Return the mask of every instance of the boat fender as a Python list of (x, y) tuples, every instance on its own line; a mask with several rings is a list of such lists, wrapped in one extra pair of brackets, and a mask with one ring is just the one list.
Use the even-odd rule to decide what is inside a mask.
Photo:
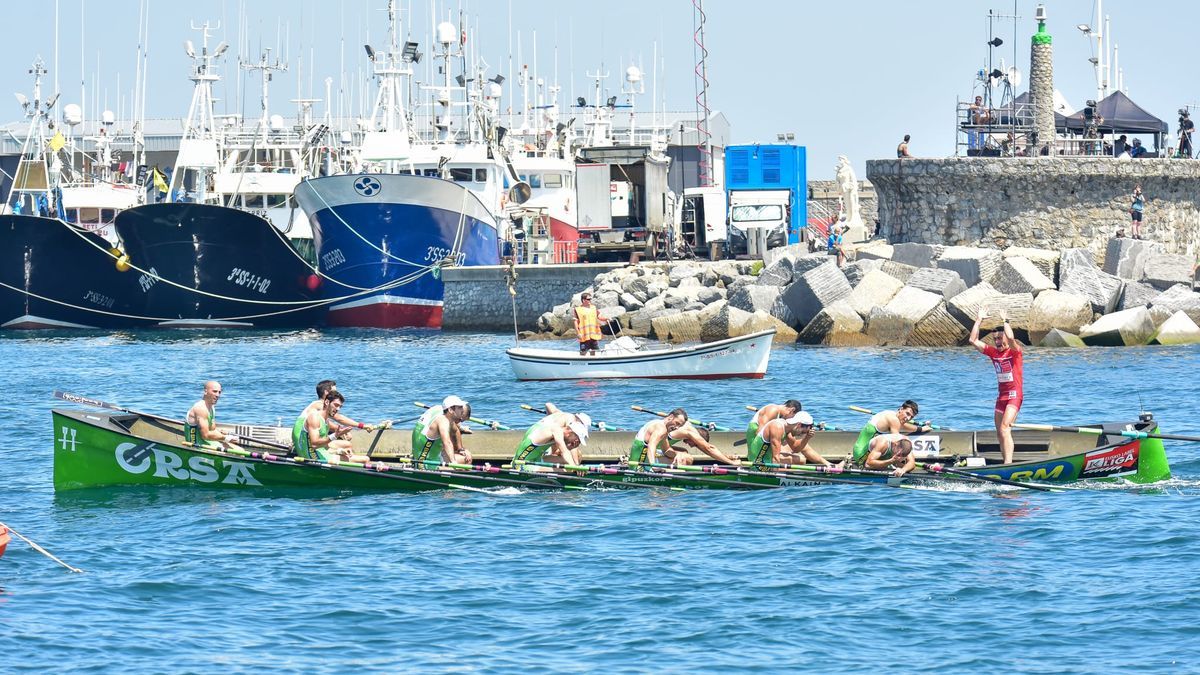
[(127, 254), (123, 254), (117, 258), (115, 265), (116, 269), (120, 272), (126, 272), (130, 270), (132, 266), (129, 256)]

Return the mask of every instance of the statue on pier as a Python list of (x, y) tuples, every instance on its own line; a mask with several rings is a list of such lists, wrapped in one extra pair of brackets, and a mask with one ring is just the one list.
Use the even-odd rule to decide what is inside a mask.
[(839, 155), (836, 170), (835, 179), (840, 195), (841, 208), (836, 225), (845, 229), (844, 239), (847, 243), (867, 240), (866, 229), (861, 217), (858, 190), (858, 179), (847, 157)]

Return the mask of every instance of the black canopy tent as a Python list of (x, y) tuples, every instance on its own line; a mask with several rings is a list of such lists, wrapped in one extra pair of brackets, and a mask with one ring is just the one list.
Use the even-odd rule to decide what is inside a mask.
[[(1095, 104), (1094, 113), (1101, 118), (1096, 129), (1102, 134), (1154, 134), (1156, 147), (1163, 147), (1163, 135), (1168, 134), (1168, 124), (1149, 113), (1134, 102), (1121, 91), (1117, 91)], [(1083, 110), (1065, 118), (1065, 125), (1059, 128), (1060, 132), (1070, 131), (1083, 134), (1087, 128), (1087, 120)]]

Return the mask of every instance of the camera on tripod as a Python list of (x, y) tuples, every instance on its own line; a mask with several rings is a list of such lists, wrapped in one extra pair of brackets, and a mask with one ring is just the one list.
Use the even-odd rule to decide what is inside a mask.
[(1186, 121), (1188, 121), (1190, 116), (1189, 112), (1187, 108), (1182, 108), (1177, 111), (1179, 116), (1178, 121), (1181, 128), (1185, 125)]

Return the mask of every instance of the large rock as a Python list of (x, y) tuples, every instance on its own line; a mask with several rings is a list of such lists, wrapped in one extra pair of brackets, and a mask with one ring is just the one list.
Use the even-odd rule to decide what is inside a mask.
[(865, 324), (858, 313), (845, 301), (837, 301), (825, 307), (799, 334), (799, 341), (809, 344), (821, 344), (831, 346), (856, 346), (875, 343), (861, 332)]
[(1057, 284), (1060, 252), (1055, 250), (1040, 249), (1014, 246), (1004, 250), (1003, 254), (1005, 258), (1014, 257), (1021, 257), (1027, 259), (1055, 284)]
[(620, 296), (619, 292), (609, 290), (597, 291), (593, 297), (593, 304), (599, 310), (603, 310), (618, 307), (620, 304)]
[(754, 286), (743, 286), (733, 293), (727, 296), (727, 300), (730, 305), (751, 313), (758, 311), (769, 312), (781, 294), (782, 289), (776, 286)]
[(774, 344), (794, 344), (798, 338), (798, 334), (795, 329), (766, 312), (754, 312), (739, 328), (740, 332), (734, 337), (771, 329), (776, 331), (772, 339)]
[(1192, 285), (1193, 279), (1192, 271), (1193, 267), (1191, 258), (1184, 255), (1159, 253), (1148, 256), (1145, 262), (1142, 279), (1160, 290), (1166, 290), (1178, 284)]
[(1013, 330), (1029, 331), (1029, 317), (1035, 297), (1029, 293), (1016, 293), (1014, 294), (1001, 294), (988, 299), (986, 306), (989, 316), (981, 324), (981, 328), (985, 330), (991, 330), (1001, 327), (1003, 323), (1003, 318), (1007, 317)]
[(825, 307), (832, 303), (845, 298), (851, 293), (852, 289), (844, 274), (840, 271), (833, 260), (829, 259), (823, 264), (797, 278), (784, 292), (781, 299), (790, 311), (797, 325), (806, 325)]
[(967, 336), (968, 331), (949, 311), (945, 303), (941, 303), (924, 318), (917, 323), (908, 338), (907, 344), (914, 346), (943, 347), (961, 345)]
[(741, 275), (736, 261), (721, 261), (711, 265), (709, 269), (727, 288), (737, 280)]
[(1107, 273), (1123, 279), (1136, 281), (1142, 278), (1147, 258), (1157, 250), (1158, 246), (1147, 240), (1134, 239), (1122, 237), (1109, 239), (1107, 245), (1102, 269)]
[(701, 327), (698, 311), (689, 311), (661, 315), (652, 319), (652, 336), (661, 341), (678, 342), (697, 341), (701, 339)]
[(628, 310), (635, 311), (644, 307), (644, 302), (641, 301), (631, 293), (626, 292), (621, 294), (619, 297), (620, 304)]
[(883, 260), (873, 259), (862, 259), (849, 263), (841, 269), (852, 287), (856, 287), (870, 270), (879, 270), (883, 264)]
[(855, 260), (890, 260), (894, 254), (894, 247), (881, 240), (874, 240), (866, 243), (853, 246)]
[(944, 302), (941, 296), (918, 289), (905, 286), (885, 306), (873, 308), (867, 318), (866, 334), (882, 345), (904, 345), (917, 325)]
[(931, 267), (944, 248), (943, 246), (918, 243), (906, 243), (893, 244), (893, 252), (891, 256), (891, 260), (918, 268)]
[(955, 270), (969, 288), (983, 282), (991, 283), (1000, 266), (1003, 257), (999, 250), (959, 246), (947, 246), (935, 263), (938, 268)]
[(1038, 343), (1039, 347), (1086, 347), (1085, 343), (1077, 335), (1058, 329), (1051, 329)]
[(947, 300), (966, 290), (967, 286), (957, 272), (949, 269), (931, 268), (917, 269), (909, 279), (906, 285), (940, 295)]
[(1159, 326), (1158, 331), (1153, 341), (1156, 344), (1166, 345), (1189, 344), (1200, 343), (1200, 326), (1181, 310), (1173, 314)]
[(1028, 314), (1027, 327), (1032, 341), (1038, 341), (1034, 337), (1046, 334), (1056, 329), (1077, 335), (1081, 328), (1091, 322), (1093, 315), (1091, 303), (1086, 297), (1055, 290), (1048, 290), (1038, 294), (1033, 301)]
[(1155, 333), (1155, 327), (1148, 310), (1144, 306), (1106, 315), (1081, 329), (1079, 336), (1086, 344), (1096, 346), (1134, 346), (1147, 344)]
[(947, 302), (948, 310), (962, 325), (969, 327), (973, 325), (981, 309), (987, 308), (991, 300), (1002, 295), (987, 283), (981, 283), (955, 296)]
[(1095, 313), (1108, 314), (1115, 310), (1120, 299), (1124, 284), (1123, 280), (1096, 267), (1091, 253), (1085, 249), (1070, 249), (1063, 251), (1059, 269), (1059, 290), (1087, 297), (1091, 303)]
[(880, 270), (894, 277), (903, 283), (907, 283), (911, 276), (919, 269), (913, 266), (891, 260), (887, 260), (882, 263)]
[(1121, 300), (1118, 304), (1118, 310), (1122, 310), (1130, 309), (1141, 306), (1148, 307), (1154, 298), (1158, 296), (1161, 291), (1147, 283), (1131, 281), (1125, 284)]
[(846, 302), (863, 318), (867, 317), (873, 308), (886, 305), (904, 286), (899, 280), (881, 271), (874, 270), (867, 273), (859, 283), (846, 298)]
[(1194, 321), (1200, 324), (1200, 293), (1193, 292), (1187, 285), (1177, 285), (1161, 293), (1151, 301), (1152, 308), (1159, 307), (1169, 310), (1173, 313), (1177, 311), (1183, 311)]
[(672, 263), (668, 272), (668, 277), (670, 286), (677, 286), (685, 279), (697, 279), (702, 276), (703, 271), (698, 264), (690, 262)]
[(804, 274), (830, 261), (835, 259), (831, 258), (825, 253), (811, 253), (795, 258), (793, 262), (793, 279), (798, 278)]
[(1057, 288), (1051, 278), (1048, 278), (1031, 260), (1021, 257), (1005, 257), (992, 284), (999, 292), (1008, 294), (1017, 293), (1030, 293), (1035, 296), (1043, 291)]
[(724, 289), (710, 286), (700, 288), (697, 292), (697, 300), (701, 303), (706, 305), (717, 301), (725, 297)]
[(809, 252), (807, 243), (800, 243), (767, 249), (763, 255), (764, 269), (769, 268), (776, 262), (784, 257), (788, 257), (794, 259), (808, 254)]
[(708, 307), (716, 307), (716, 311), (709, 313), (705, 310), (701, 310), (699, 314), (707, 317), (701, 325), (701, 339), (706, 342), (724, 339), (733, 335), (740, 335), (743, 326), (750, 320), (751, 314), (735, 307), (730, 306), (727, 302), (718, 302)]
[(783, 255), (776, 258), (774, 262), (766, 265), (756, 280), (756, 285), (763, 286), (785, 287), (793, 281), (793, 266), (796, 259), (790, 255)]
[[(699, 293), (702, 287), (691, 285), (685, 285), (668, 289), (662, 296), (665, 307), (675, 309), (682, 308), (697, 301)], [(648, 307), (651, 303), (647, 302)]]

